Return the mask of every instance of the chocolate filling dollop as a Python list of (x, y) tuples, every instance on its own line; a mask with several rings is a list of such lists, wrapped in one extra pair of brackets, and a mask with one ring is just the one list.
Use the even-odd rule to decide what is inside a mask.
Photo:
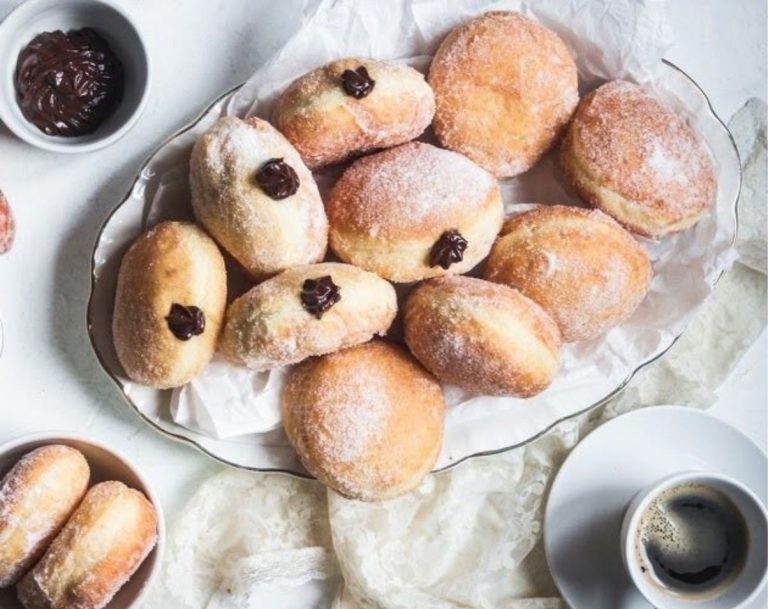
[(38, 34), (19, 54), (15, 76), (15, 84), (19, 106), (25, 118), (48, 135), (71, 137), (92, 133), (114, 112), (122, 99), (124, 86), (124, 71), (121, 63), (105, 40), (90, 27), (65, 33), (60, 30)]
[(303, 285), (301, 295), (301, 301), (305, 310), (316, 317), (317, 319), (321, 319), (324, 313), (341, 300), (340, 287), (333, 283), (331, 276), (325, 276), (315, 279), (306, 279)]
[(297, 174), (294, 169), (281, 158), (274, 158), (267, 161), (259, 170), (256, 175), (256, 181), (264, 192), (271, 198), (275, 200), (279, 200), (284, 199), (296, 193), (299, 187), (299, 179)]
[(463, 260), (463, 254), (468, 245), (467, 240), (456, 230), (452, 229), (443, 233), (436, 243), (433, 246), (430, 253), (430, 267), (439, 266), (446, 270), (453, 264)]
[(367, 70), (364, 66), (360, 66), (355, 70), (345, 70), (341, 76), (343, 87), (346, 93), (354, 98), (359, 99), (366, 97), (373, 89), (375, 85), (375, 81), (370, 76)]
[(195, 306), (185, 306), (174, 302), (171, 307), (169, 315), (165, 318), (168, 324), (170, 331), (180, 340), (186, 341), (192, 338), (193, 336), (203, 334), (205, 327), (205, 316), (202, 310)]

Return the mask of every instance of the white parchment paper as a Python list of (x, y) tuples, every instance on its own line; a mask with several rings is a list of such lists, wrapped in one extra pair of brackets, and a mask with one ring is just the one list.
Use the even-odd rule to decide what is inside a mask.
[[(166, 218), (189, 217), (187, 178), (189, 149), (197, 136), (223, 114), (268, 116), (276, 96), (294, 79), (326, 61), (346, 56), (374, 57), (403, 61), (426, 71), (433, 51), (448, 29), (487, 9), (517, 9), (557, 31), (571, 48), (578, 66), (582, 93), (613, 77), (640, 81), (685, 115), (710, 149), (718, 172), (719, 190), (713, 212), (692, 229), (659, 242), (643, 240), (655, 268), (649, 295), (630, 320), (595, 340), (568, 345), (562, 351), (562, 368), (553, 385), (537, 397), (526, 400), (467, 395), (449, 387), (444, 447), (436, 467), (446, 467), (474, 453), (497, 450), (527, 441), (562, 419), (584, 410), (615, 392), (638, 368), (668, 348), (711, 292), (718, 276), (732, 263), (736, 223), (733, 208), (739, 184), (738, 160), (728, 135), (710, 109), (705, 96), (680, 70), (660, 62), (671, 41), (663, 0), (510, 0), (489, 3), (476, 0), (402, 0), (365, 3), (327, 0), (305, 4), (303, 27), (241, 88), (212, 107), (195, 126), (160, 149), (145, 170), (147, 178), (138, 182), (131, 203), (145, 205), (144, 226)], [(284, 370), (257, 374), (216, 360), (197, 378), (167, 399), (152, 390), (125, 381), (124, 391), (146, 417), (167, 431), (187, 437), (227, 462), (248, 467), (275, 467), (301, 472), (280, 429), (278, 397)], [(554, 150), (525, 175), (501, 182), (508, 214), (521, 210), (521, 204), (581, 203), (563, 181)], [(338, 173), (338, 168), (315, 176), (323, 189)], [(113, 222), (122, 231), (130, 222), (117, 213)], [(249, 286), (235, 280), (235, 293)]]

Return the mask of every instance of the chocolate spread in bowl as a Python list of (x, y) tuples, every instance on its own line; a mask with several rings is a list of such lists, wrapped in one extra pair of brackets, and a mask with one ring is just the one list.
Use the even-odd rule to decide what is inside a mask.
[(19, 105), (25, 118), (48, 135), (71, 137), (92, 133), (113, 113), (122, 99), (124, 84), (123, 66), (104, 39), (90, 27), (65, 33), (60, 30), (38, 34), (19, 54), (15, 76), (15, 84)]

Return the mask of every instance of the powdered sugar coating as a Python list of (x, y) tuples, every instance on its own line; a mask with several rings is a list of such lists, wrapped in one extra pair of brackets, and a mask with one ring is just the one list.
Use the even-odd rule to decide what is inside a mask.
[[(397, 302), (394, 287), (380, 277), (353, 266), (339, 263), (324, 263), (294, 267), (258, 285), (232, 303), (228, 309), (219, 344), (220, 353), (237, 363), (259, 371), (298, 362), (309, 357), (323, 354), (368, 341), (376, 335), (383, 335), (389, 328), (397, 312)], [(303, 307), (300, 297), (303, 284), (308, 279), (315, 279), (328, 275), (339, 288), (341, 299), (318, 319)]]
[(15, 239), (15, 222), (11, 208), (4, 194), (0, 190), (0, 255), (10, 250)]
[(351, 165), (334, 186), (327, 203), (331, 246), (340, 258), (395, 281), (408, 281), (445, 274), (446, 270), (430, 266), (429, 255), (431, 248), (444, 232), (456, 229), (469, 242), (462, 262), (450, 266), (450, 272), (464, 273), (486, 256), (503, 221), (503, 206), (499, 189), (494, 177), (462, 155), (426, 144), (414, 142), (360, 159)]
[(551, 383), (559, 367), (560, 333), (555, 323), (536, 303), (509, 287), (470, 277), (447, 276), (424, 281), (412, 291), (405, 306), (404, 322), (406, 343), (419, 361), (442, 381), (476, 394), (529, 397), (542, 391)]
[(327, 411), (325, 419), (326, 426), (322, 429), (318, 429), (316, 434), (318, 448), (329, 460), (348, 463), (361, 457), (369, 444), (381, 441), (383, 434), (386, 418), (389, 414), (386, 390), (380, 377), (362, 377), (358, 376), (347, 379), (342, 387), (337, 384), (331, 385), (323, 378), (314, 389), (318, 396), (316, 408)]
[[(410, 141), (421, 134), (428, 126), (434, 114), (434, 97), (422, 74), (405, 65), (365, 58), (346, 58), (332, 62), (314, 70), (294, 81), (276, 102), (273, 117), (275, 125), (297, 149), (308, 166), (314, 168), (340, 161), (350, 156), (378, 148), (387, 148)], [(375, 84), (370, 94), (360, 100), (346, 94), (342, 85), (341, 75), (346, 70), (355, 70), (361, 66), (365, 67)]]
[[(200, 137), (193, 148), (190, 164), (190, 181), (192, 204), (196, 219), (238, 262), (257, 278), (270, 276), (292, 266), (319, 261), (324, 257), (327, 243), (327, 223), (321, 198), (313, 176), (291, 144), (267, 122), (254, 117), (246, 121), (233, 117), (222, 117)], [(254, 177), (267, 161), (280, 157), (297, 173), (299, 185), (296, 193), (284, 199), (274, 200), (261, 189)]]
[(79, 609), (103, 609), (135, 572), (155, 545), (157, 538), (157, 517), (153, 506), (143, 494), (116, 481), (101, 482), (91, 488), (70, 519), (42, 558), (18, 585), (19, 598), (27, 609), (49, 609), (53, 607), (75, 607)]
[(506, 222), (488, 260), (484, 273), (486, 279), (514, 287), (539, 304), (556, 320), (565, 340), (569, 342), (589, 339), (598, 336), (627, 318), (643, 300), (649, 288), (652, 272), (648, 256), (637, 241), (617, 223), (600, 211), (551, 205), (514, 216)]
[(70, 447), (61, 445), (47, 445), (25, 454), (4, 477), (0, 483), (0, 588), (15, 583), (40, 557), (51, 540), (62, 526), (85, 493), (90, 475), (88, 464), (80, 452)]
[(378, 340), (329, 355), (308, 360), (290, 371), (281, 398), (286, 433), (306, 468), (322, 482), (345, 496), (367, 500), (390, 498), (411, 490), (426, 474), (434, 463), (440, 447), (444, 409), (442, 392), (435, 379), (399, 347)]
[(486, 13), (454, 29), (443, 42), (434, 57), (428, 79), (436, 95), (435, 132), (442, 145), (465, 154), (497, 176), (508, 177), (520, 174), (530, 168), (558, 137), (578, 103), (578, 82), (576, 66), (566, 46), (555, 33), (516, 12), (495, 11)]
[[(212, 357), (226, 306), (226, 279), (225, 262), (218, 247), (203, 229), (190, 222), (165, 221), (157, 225), (136, 239), (122, 259), (116, 288), (112, 324), (115, 351), (126, 375), (134, 381), (159, 388), (167, 388), (181, 386), (197, 375)], [(179, 340), (169, 328), (167, 317), (174, 303), (198, 307), (205, 317), (204, 331), (188, 340)]]
[(706, 149), (683, 117), (654, 98), (639, 86), (625, 81), (611, 81), (584, 97), (576, 113), (563, 146), (562, 159), (566, 172), (583, 198), (612, 216), (630, 229), (645, 235), (659, 236), (691, 226), (707, 212), (714, 198), (716, 185), (712, 162)]

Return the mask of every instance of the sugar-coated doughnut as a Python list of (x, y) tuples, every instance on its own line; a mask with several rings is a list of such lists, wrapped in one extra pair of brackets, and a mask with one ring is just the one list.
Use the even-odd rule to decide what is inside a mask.
[(404, 321), (405, 341), (416, 358), (440, 380), (476, 394), (530, 397), (543, 391), (552, 381), (558, 369), (561, 338), (557, 325), (541, 307), (512, 288), (479, 279), (461, 276), (448, 276), (428, 280), (418, 285), (410, 294), (405, 306)]
[(460, 154), (423, 143), (410, 143), (356, 160), (334, 185), (327, 202), (331, 248), (343, 260), (397, 282), (408, 282), (449, 273), (460, 274), (469, 271), (487, 255), (503, 222), (504, 211), (498, 184), (490, 174)]
[(650, 285), (652, 270), (647, 254), (637, 241), (617, 223), (600, 211), (561, 206), (543, 207), (514, 216), (506, 222), (486, 264), (484, 275), (486, 279), (516, 288), (543, 307), (557, 323), (565, 340), (569, 342), (594, 338), (620, 323), (632, 314), (645, 297)]
[(142, 493), (116, 481), (101, 482), (91, 488), (43, 557), (17, 586), (19, 600), (26, 609), (102, 609), (135, 572), (155, 545), (157, 537), (157, 516), (154, 508)]
[(0, 255), (9, 251), (13, 245), (15, 238), (15, 224), (13, 212), (7, 199), (0, 190)]
[(350, 265), (339, 263), (323, 263), (292, 268), (258, 285), (232, 303), (228, 308), (219, 345), (220, 352), (234, 362), (259, 371), (298, 362), (312, 356), (324, 354), (368, 341), (377, 334), (382, 335), (388, 330), (397, 312), (396, 293), (391, 284), (374, 274)]
[(565, 44), (554, 32), (515, 12), (495, 11), (486, 13), (452, 30), (441, 44), (433, 59), (428, 78), (436, 98), (436, 111), (433, 123), (436, 136), (444, 146), (463, 153), (500, 178), (514, 176), (528, 170), (553, 143), (567, 123), (578, 102), (578, 80), (576, 66)]
[(268, 122), (255, 118), (244, 120), (232, 117), (218, 119), (195, 143), (190, 162), (190, 181), (192, 206), (198, 222), (247, 270), (259, 280), (293, 266), (320, 261), (324, 257), (327, 244), (327, 223), (321, 198), (313, 176), (291, 144)]
[(561, 152), (561, 161), (567, 176), (582, 198), (591, 205), (599, 208), (633, 231), (646, 236), (658, 237), (690, 227), (707, 214), (714, 199), (717, 187), (712, 162), (706, 149), (682, 116), (653, 97), (637, 85), (623, 81), (611, 81), (584, 97), (578, 108), (564, 140)]
[(191, 380), (208, 362), (213, 355), (226, 304), (226, 277), (224, 260), (214, 241), (201, 229), (193, 224), (184, 222), (163, 222), (138, 238), (125, 254), (119, 271), (113, 317), (113, 337), (117, 355), (128, 377), (137, 382), (159, 388), (177, 387)]
[(43, 554), (51, 541), (65, 523), (86, 492), (90, 475), (89, 467), (83, 455), (75, 449), (65, 445), (48, 445), (36, 449), (23, 456), (4, 477), (0, 483), (0, 588), (13, 585), (32, 567)]
[(290, 371), (284, 385), (281, 400), (285, 431), (306, 469), (325, 484), (346, 497), (370, 501), (390, 499), (414, 489), (434, 465), (441, 446), (444, 411), (444, 401), (441, 389), (436, 380), (402, 348), (382, 341), (374, 341), (332, 354), (307, 360)]
[(310, 72), (294, 81), (276, 102), (273, 119), (275, 125), (297, 149), (308, 166), (314, 168), (344, 160), (349, 157), (370, 150), (395, 146), (416, 138), (428, 127), (433, 117), (435, 105), (433, 93), (422, 74), (405, 65), (390, 62), (356, 58), (347, 58), (334, 61)]

